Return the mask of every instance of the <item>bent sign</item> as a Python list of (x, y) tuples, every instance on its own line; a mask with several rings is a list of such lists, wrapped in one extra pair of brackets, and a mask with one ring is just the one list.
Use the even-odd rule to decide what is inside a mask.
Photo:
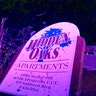
[(2, 82), (1, 81), (0, 90), (1, 92), (10, 94), (14, 95), (27, 96), (69, 96), (69, 92), (71, 79), (73, 65), (75, 52), (76, 44), (77, 40), (77, 36), (79, 36), (79, 31), (77, 27), (74, 24), (66, 22), (61, 22), (49, 26), (43, 29), (29, 39), (29, 40), (25, 45), (21, 51), (17, 58), (13, 64), (11, 68)]

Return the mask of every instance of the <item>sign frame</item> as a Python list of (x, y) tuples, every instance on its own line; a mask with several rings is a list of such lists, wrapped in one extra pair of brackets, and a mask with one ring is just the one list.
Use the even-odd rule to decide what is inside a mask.
[[(70, 96), (80, 96), (81, 92), (82, 78), (83, 69), (84, 59), (85, 45), (86, 45), (85, 42), (84, 38), (83, 38), (79, 36), (78, 35), (77, 40), (76, 49), (75, 54), (73, 66), (72, 75), (71, 80), (70, 91), (69, 95), (70, 93)], [(24, 46), (21, 46), (16, 53), (11, 61), (8, 66), (2, 73), (0, 77), (0, 84), (1, 84), (4, 78), (7, 74), (10, 69), (19, 55)]]
[[(60, 84), (61, 85), (55, 88), (52, 84), (53, 87), (51, 91), (51, 84), (49, 89), (45, 89), (47, 90), (46, 92), (44, 91), (45, 94), (48, 90), (53, 93), (57, 96), (57, 94), (53, 92), (55, 91), (61, 96), (61, 93), (66, 95), (67, 96), (70, 94), (70, 95), (75, 96), (74, 94), (76, 94), (76, 96), (79, 96), (80, 90), (81, 78), (83, 66), (83, 59), (85, 42), (83, 38), (79, 36), (79, 31), (78, 29), (74, 24), (65, 22), (65, 23), (62, 22), (62, 23), (53, 24), (52, 26), (54, 27), (50, 28), (51, 26), (51, 25), (45, 28), (40, 31), (34, 36), (32, 36), (27, 43), (18, 50), (12, 60), (9, 64), (5, 71), (2, 72), (2, 76), (0, 78), (1, 87), (0, 87), (2, 91), (5, 90), (5, 86), (7, 89), (6, 94), (8, 90), (10, 93), (11, 91), (9, 91), (15, 89), (14, 90), (12, 94), (16, 94), (14, 92), (19, 90), (20, 87), (20, 91), (21, 90), (20, 84), (19, 88), (18, 85), (14, 85), (15, 84), (13, 80), (13, 79), (15, 80), (20, 77), (21, 79), (20, 71), (19, 73), (19, 77), (17, 77), (14, 75), (18, 73), (13, 69), (18, 70), (18, 68), (20, 69), (23, 64), (23, 66), (27, 65), (30, 66), (30, 64), (33, 70), (30, 69), (31, 72), (37, 72), (40, 69), (34, 69), (35, 67), (32, 67), (34, 64), (40, 67), (36, 67), (37, 68), (41, 68), (40, 71), (41, 69), (41, 73), (37, 73), (40, 75), (43, 71), (46, 73), (53, 72), (55, 70), (52, 70), (53, 67), (57, 70), (56, 72), (58, 73), (59, 71), (65, 73), (63, 72), (68, 72), (67, 76), (63, 74), (64, 81), (63, 78), (61, 81), (60, 79), (62, 76), (63, 75), (56, 74), (56, 73), (50, 76), (54, 76), (50, 79), (52, 80), (53, 80), (53, 77), (57, 80), (58, 84), (56, 82), (56, 86)], [(45, 63), (44, 65), (41, 63), (41, 66), (40, 63), (33, 63), (33, 65), (31, 63), (21, 63), (24, 62), (28, 59), (29, 61), (28, 62), (42, 62), (43, 60), (44, 58), (45, 62), (47, 59), (48, 64)], [(49, 84), (48, 82), (49, 79), (47, 80), (45, 75), (42, 76), (45, 77), (41, 80), (45, 79), (44, 84)], [(51, 69), (51, 71), (49, 69), (49, 72), (47, 71), (42, 69), (46, 64), (47, 65), (46, 69), (47, 68)], [(30, 94), (32, 93), (36, 95), (40, 93), (43, 96), (42, 91), (39, 91), (38, 93), (35, 92), (31, 92)], [(30, 75), (30, 76), (27, 74), (30, 78), (28, 78), (26, 79), (34, 78), (33, 75)], [(23, 78), (23, 80), (21, 84), (24, 84), (26, 78)], [(50, 44), (53, 49), (47, 50), (46, 48), (50, 48)], [(39, 57), (35, 58), (38, 53), (36, 52), (39, 52)], [(57, 63), (57, 62), (59, 59), (62, 63)], [(59, 91), (60, 87), (65, 88)], [(60, 52), (59, 51), (59, 46), (62, 47), (60, 51)], [(67, 46), (64, 51), (63, 48), (64, 46)], [(42, 90), (41, 87), (40, 83), (39, 85), (40, 90)], [(52, 63), (49, 64), (49, 58)], [(14, 86), (17, 86), (18, 88), (18, 89), (14, 88)], [(63, 31), (60, 31), (64, 28), (63, 33), (60, 33)], [(40, 36), (41, 36), (41, 39), (36, 38)], [(51, 50), (53, 53), (50, 57)], [(30, 90), (31, 86), (28, 89), (30, 92), (31, 88)], [(44, 40), (45, 40), (44, 44), (42, 43), (43, 41)], [(9, 84), (11, 82), (12, 79), (13, 83)], [(63, 62), (65, 58), (65, 62), (64, 64)], [(23, 92), (22, 95), (25, 94), (25, 92)], [(45, 33), (41, 34), (43, 33), (41, 32), (47, 32)], [(70, 44), (70, 45), (68, 48), (68, 44)], [(58, 53), (59, 53), (61, 54), (58, 56)], [(57, 61), (53, 60), (55, 58)], [(32, 59), (34, 59), (33, 60), (29, 60), (29, 59)], [(54, 64), (56, 63), (57, 64), (55, 66)], [(63, 26), (64, 23), (65, 28), (64, 26), (63, 28)], [(59, 27), (62, 28), (60, 30)], [(70, 31), (72, 31), (71, 33), (70, 35)], [(24, 67), (22, 68), (26, 68), (28, 67)], [(13, 78), (13, 75), (14, 76), (16, 77)], [(69, 94), (69, 90), (70, 88), (70, 92)], [(59, 56), (57, 59), (56, 57)], [(70, 39), (71, 37), (72, 41)], [(48, 41), (48, 43), (45, 42)], [(42, 47), (42, 44), (44, 46)], [(64, 52), (64, 54), (61, 53)], [(53, 64), (52, 64), (54, 62), (56, 62)], [(50, 64), (50, 67), (47, 67), (49, 66)], [(25, 71), (24, 75), (26, 73)], [(58, 76), (59, 79), (57, 79)], [(70, 43), (73, 42), (72, 44)], [(37, 49), (34, 48), (36, 47)], [(34, 53), (35, 52), (35, 56), (34, 54)], [(69, 64), (69, 69), (68, 67)], [(18, 93), (21, 94), (20, 92)], [(38, 40), (38, 44), (37, 42)], [(40, 42), (41, 40), (42, 42)], [(36, 51), (34, 51), (35, 49)], [(31, 50), (31, 54), (30, 52)], [(67, 59), (66, 57), (67, 55)], [(22, 62), (20, 63), (18, 62)], [(58, 65), (59, 64), (59, 68)], [(33, 73), (29, 73), (31, 74)], [(11, 75), (12, 77), (10, 77)], [(66, 84), (67, 82), (67, 86)], [(29, 93), (27, 94), (29, 95)], [(48, 95), (49, 96), (49, 92)], [(58, 27), (58, 30), (57, 28)], [(49, 30), (50, 29), (50, 32)], [(33, 43), (34, 42), (36, 43)], [(29, 55), (29, 58), (28, 57)], [(38, 58), (38, 61), (37, 60)], [(69, 61), (66, 61), (67, 60)], [(59, 70), (60, 69), (62, 70)], [(64, 71), (65, 70), (67, 71)], [(8, 82), (9, 80), (9, 83)], [(7, 85), (8, 84), (10, 85)], [(57, 91), (58, 89), (58, 92)]]

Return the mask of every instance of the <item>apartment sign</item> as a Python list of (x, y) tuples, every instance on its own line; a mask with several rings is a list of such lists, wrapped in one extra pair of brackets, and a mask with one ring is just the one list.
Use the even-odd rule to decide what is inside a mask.
[(77, 40), (77, 36), (79, 36), (79, 31), (77, 27), (73, 24), (68, 22), (61, 22), (49, 26), (43, 29), (29, 39), (27, 43), (25, 45), (17, 58), (11, 68), (2, 82), (0, 86), (0, 91), (6, 93), (14, 95), (27, 96), (69, 96), (69, 92), (71, 79), (73, 65), (75, 52), (76, 44)]

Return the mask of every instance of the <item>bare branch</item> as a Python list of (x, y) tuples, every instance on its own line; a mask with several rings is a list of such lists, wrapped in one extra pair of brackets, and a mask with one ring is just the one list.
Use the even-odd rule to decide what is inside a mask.
[(46, 11), (40, 14), (35, 15), (37, 16), (42, 16), (48, 12)]

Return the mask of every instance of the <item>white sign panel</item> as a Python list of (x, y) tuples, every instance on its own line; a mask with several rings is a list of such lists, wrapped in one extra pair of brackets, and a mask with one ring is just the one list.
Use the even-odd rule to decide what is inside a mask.
[(29, 39), (29, 40), (25, 45), (20, 54), (14, 63), (6, 76), (2, 82), (0, 86), (0, 91), (6, 93), (13, 94), (11, 95), (24, 96), (69, 96), (70, 83), (71, 79), (73, 64), (75, 52), (77, 37), (78, 35), (79, 37), (79, 31), (77, 27), (74, 24), (66, 22), (60, 22), (62, 23), (57, 23), (47, 27), (40, 31)]

